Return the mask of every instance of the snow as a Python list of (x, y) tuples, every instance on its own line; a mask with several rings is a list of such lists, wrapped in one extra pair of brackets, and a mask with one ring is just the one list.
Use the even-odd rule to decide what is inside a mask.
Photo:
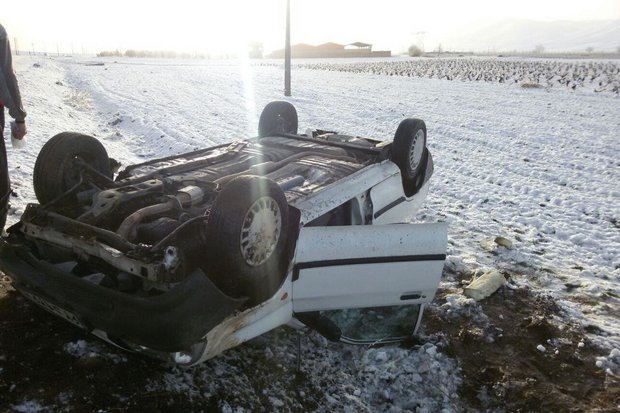
[(615, 375), (616, 377), (620, 377), (620, 348), (613, 348), (607, 357), (598, 357), (596, 361), (596, 366), (602, 369), (605, 369), (608, 374)]
[(455, 57), (401, 59), (386, 61), (373, 61), (338, 63), (301, 63), (299, 67), (321, 70), (338, 71), (353, 73), (369, 73), (396, 76), (418, 77), (462, 81), (510, 83), (516, 84), (522, 88), (543, 88), (564, 87), (572, 89), (586, 88), (597, 93), (620, 93), (620, 80), (618, 64), (612, 61), (596, 60), (576, 60), (524, 58), (519, 59), (486, 57)]
[(91, 342), (84, 340), (76, 340), (78, 341), (66, 343), (63, 348), (65, 352), (66, 352), (72, 356), (83, 360), (99, 358), (107, 360), (114, 363), (119, 363), (127, 361), (126, 357), (118, 353), (108, 351), (108, 347), (100, 343)]
[[(325, 409), (340, 411), (388, 411), (415, 410), (431, 412), (445, 409), (449, 412), (455, 411), (458, 398), (456, 393), (461, 381), (456, 361), (443, 354), (440, 349), (445, 343), (428, 343), (416, 349), (406, 349), (394, 347), (363, 348), (324, 343), (314, 332), (304, 337), (301, 364), (311, 383), (309, 391), (319, 389), (325, 393)], [(264, 354), (263, 343), (252, 343), (249, 349), (239, 348), (209, 362), (197, 366), (190, 372), (177, 369), (170, 373), (165, 373), (162, 382), (151, 382), (147, 387), (147, 392), (160, 390), (182, 393), (191, 398), (217, 393), (218, 388), (234, 383), (237, 390), (231, 392), (236, 402), (241, 403), (258, 390), (250, 388), (248, 375), (237, 365), (236, 357), (251, 358), (262, 369), (253, 374), (265, 375), (268, 381), (260, 391), (276, 409), (283, 403), (293, 410), (304, 408), (304, 389), (297, 389), (301, 400), (293, 402), (284, 390), (288, 384), (272, 378), (295, 361), (293, 334), (267, 335), (277, 345), (269, 347), (273, 354), (263, 361), (254, 359), (254, 350)]]
[[(426, 120), (429, 144), (436, 165), (427, 202), (415, 221), (447, 221), (450, 226), (447, 267), (451, 273), (497, 270), (512, 273), (508, 288), (528, 287), (552, 298), (561, 306), (564, 321), (581, 325), (588, 333), (588, 344), (599, 346), (609, 355), (596, 360), (605, 372), (618, 375), (620, 339), (620, 234), (618, 230), (620, 219), (620, 115), (618, 95), (595, 93), (589, 88), (522, 89), (519, 85), (417, 78), (294, 68), (292, 102), (298, 109), (300, 128), (315, 127), (389, 140), (403, 118), (413, 116)], [(87, 66), (76, 60), (17, 57), (16, 67), (28, 116), (28, 147), (21, 149), (6, 148), (14, 193), (8, 224), (16, 223), (28, 202), (36, 202), (30, 179), (36, 156), (44, 142), (56, 133), (69, 130), (97, 136), (111, 155), (125, 165), (255, 135), (261, 109), (269, 101), (282, 99), (282, 67), (225, 61), (104, 60), (106, 66)], [(417, 348), (384, 347), (379, 349), (332, 345), (311, 332), (303, 346), (302, 368), (315, 388), (325, 389), (321, 410), (382, 411), (457, 411), (460, 376), (457, 361), (447, 356), (438, 337)], [(148, 387), (204, 396), (217, 391), (213, 380), (247, 391), (248, 380), (236, 367), (249, 351), (246, 344), (190, 371), (170, 370)], [(286, 333), (259, 350), (266, 369), (294, 363), (295, 335)], [(439, 311), (467, 315), (482, 326), (486, 318), (478, 303), (459, 294), (450, 294)], [(264, 396), (274, 406), (295, 406), (281, 382), (265, 380)], [(107, 351), (89, 342), (67, 343), (65, 351), (75, 357), (106, 357)], [(243, 401), (232, 398), (219, 407), (226, 411), (239, 411)], [(513, 242), (510, 250), (493, 242), (499, 235)], [(16, 408), (43, 409), (32, 400)], [(456, 281), (448, 276), (443, 286), (455, 287)]]
[(14, 411), (22, 413), (31, 413), (46, 412), (51, 410), (45, 407), (44, 407), (36, 401), (32, 400), (27, 400), (22, 403), (18, 405), (11, 406)]

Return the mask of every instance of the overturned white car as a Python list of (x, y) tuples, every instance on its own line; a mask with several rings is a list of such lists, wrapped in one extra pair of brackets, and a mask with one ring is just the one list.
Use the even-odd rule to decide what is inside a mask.
[(420, 119), (404, 119), (398, 127), (392, 143), (320, 130), (297, 134), (297, 112), (288, 102), (273, 102), (266, 106), (260, 118), (258, 137), (129, 166), (115, 175), (105, 148), (93, 137), (65, 132), (51, 138), (39, 153), (34, 172), (34, 186), (39, 204), (31, 204), (0, 244), (0, 267), (26, 297), (51, 312), (117, 346), (190, 366), (281, 325), (309, 326), (332, 340), (366, 344), (392, 342), (411, 337), (419, 323), (424, 305), (433, 299), (442, 273), (447, 241), (446, 224), (396, 224), (413, 215), (424, 200), (434, 165), (426, 144), (426, 126)]

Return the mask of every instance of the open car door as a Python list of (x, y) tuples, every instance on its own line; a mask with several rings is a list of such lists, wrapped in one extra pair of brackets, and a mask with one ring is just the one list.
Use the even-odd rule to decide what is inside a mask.
[(293, 309), (297, 319), (330, 339), (355, 344), (381, 343), (402, 341), (414, 334), (422, 314), (424, 305), (432, 300), (438, 287), (444, 264), (447, 245), (447, 224), (443, 223), (427, 224), (391, 224), (387, 225), (306, 227), (301, 229), (297, 245), (293, 271)]

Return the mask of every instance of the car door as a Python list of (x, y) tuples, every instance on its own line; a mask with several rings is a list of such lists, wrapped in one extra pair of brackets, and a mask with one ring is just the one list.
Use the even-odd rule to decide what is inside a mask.
[(427, 224), (402, 224), (350, 226), (305, 227), (300, 230), (294, 261), (292, 283), (293, 308), (296, 318), (331, 339), (354, 343), (368, 343), (400, 341), (412, 335), (417, 327), (424, 305), (433, 299), (441, 277), (447, 246), (447, 225), (443, 223)]

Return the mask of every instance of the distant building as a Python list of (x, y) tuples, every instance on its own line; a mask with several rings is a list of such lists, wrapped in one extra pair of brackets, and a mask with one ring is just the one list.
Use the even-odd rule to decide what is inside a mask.
[[(372, 51), (372, 44), (357, 42), (345, 45), (329, 42), (316, 46), (300, 43), (291, 46), (291, 58), (342, 58), (365, 57), (391, 57), (391, 51)], [(265, 57), (272, 58), (284, 58), (284, 49), (280, 49), (269, 54)]]
[(350, 50), (354, 50), (367, 52), (371, 52), (372, 50), (372, 44), (370, 44), (359, 42), (354, 42), (344, 47)]

